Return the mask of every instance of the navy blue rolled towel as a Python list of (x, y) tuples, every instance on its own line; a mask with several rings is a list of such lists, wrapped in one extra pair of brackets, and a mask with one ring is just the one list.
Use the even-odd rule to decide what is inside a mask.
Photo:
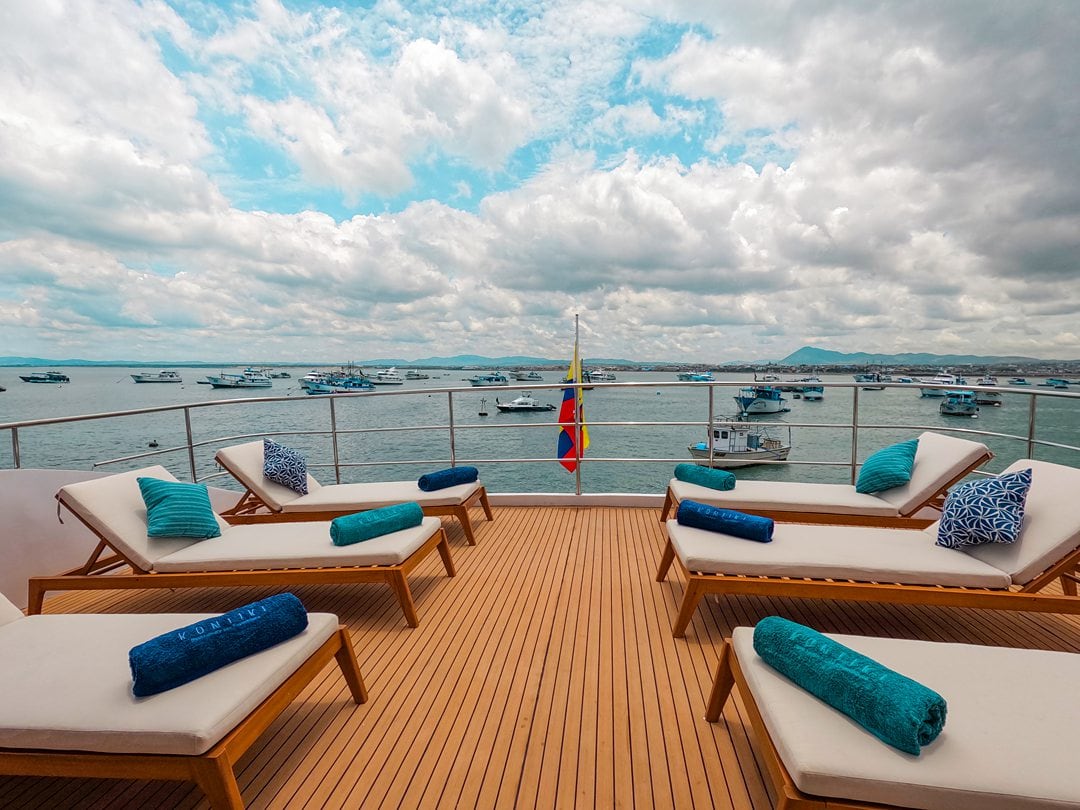
[(689, 463), (682, 463), (675, 466), (674, 475), (677, 480), (723, 491), (734, 489), (736, 484), (736, 476), (732, 473), (725, 470), (713, 469)]
[(723, 533), (758, 542), (767, 543), (772, 541), (774, 523), (772, 519), (717, 507), (690, 500), (684, 500), (680, 504), (676, 514), (678, 524), (715, 532)]
[(423, 519), (422, 508), (415, 502), (407, 502), (335, 518), (330, 524), (330, 536), (334, 546), (344, 546), (372, 539), (380, 536), (420, 525)]
[(917, 755), (940, 734), (946, 720), (947, 704), (943, 697), (927, 687), (807, 627), (776, 616), (760, 620), (754, 629), (754, 649), (764, 661), (801, 687), (853, 719), (884, 742), (910, 754)]
[(421, 490), (428, 492), (467, 483), (475, 482), (478, 478), (478, 469), (472, 466), (458, 466), (436, 471), (422, 475), (418, 480), (418, 485)]
[(269, 597), (229, 612), (160, 635), (134, 647), (129, 652), (129, 662), (133, 679), (133, 692), (138, 697), (145, 697), (175, 688), (243, 658), (266, 649), (299, 634), (307, 627), (308, 619), (306, 610), (300, 600), (290, 592)]

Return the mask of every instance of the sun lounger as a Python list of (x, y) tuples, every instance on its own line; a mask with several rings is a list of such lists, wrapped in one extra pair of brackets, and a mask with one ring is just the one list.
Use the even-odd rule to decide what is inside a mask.
[[(416, 627), (418, 619), (406, 575), (432, 551), (438, 549), (449, 577), (456, 575), (445, 532), (438, 519), (425, 517), (419, 526), (341, 548), (332, 544), (327, 521), (233, 526), (218, 518), (222, 536), (206, 540), (148, 538), (145, 508), (136, 479), (141, 476), (176, 481), (163, 467), (157, 466), (63, 486), (56, 499), (101, 539), (85, 565), (56, 576), (39, 576), (30, 578), (28, 613), (40, 613), (45, 592), (56, 590), (165, 588), (258, 585), (289, 585), (334, 583), (387, 582), (396, 593), (409, 625)], [(126, 563), (131, 573), (103, 575)], [(102, 558), (107, 548), (115, 553)]]
[(942, 503), (949, 487), (992, 458), (992, 454), (984, 444), (933, 432), (920, 434), (911, 480), (908, 484), (875, 494), (859, 494), (853, 485), (767, 481), (739, 480), (733, 490), (720, 491), (672, 479), (667, 490), (661, 521), (667, 520), (673, 508), (686, 499), (770, 517), (777, 521), (832, 524), (890, 526), (921, 529), (932, 521), (914, 517), (922, 508)]
[(165, 632), (207, 618), (208, 614), (50, 615), (27, 617), (0, 595), (0, 751), (0, 774), (11, 775), (183, 780), (196, 781), (216, 808), (242, 808), (243, 802), (233, 771), (234, 764), (288, 705), (335, 657), (355, 703), (368, 700), (348, 634), (333, 614), (308, 613), (308, 627), (297, 636), (174, 689), (146, 698), (134, 698), (127, 653), (132, 647)]
[(845, 716), (772, 669), (753, 650), (753, 628), (739, 626), (723, 649), (706, 716), (709, 721), (716, 722), (734, 684), (739, 689), (777, 797), (777, 807), (787, 810), (818, 810), (822, 808), (903, 808), (925, 810), (1054, 810), (1080, 807), (1080, 788), (1075, 778), (1076, 754), (1071, 742), (1054, 738), (1055, 729), (1072, 729), (1080, 720), (1080, 703), (1073, 692), (1080, 675), (1080, 654), (895, 639), (836, 635), (830, 637), (939, 692), (949, 703), (945, 729), (918, 757), (890, 748)]
[(476, 544), (468, 509), (477, 505), (482, 507), (488, 520), (494, 519), (485, 487), (476, 482), (428, 492), (421, 490), (415, 481), (400, 481), (322, 485), (309, 474), (307, 478), (309, 494), (301, 495), (286, 487), (266, 479), (263, 474), (263, 442), (259, 440), (222, 449), (215, 454), (215, 461), (245, 487), (246, 491), (236, 505), (221, 514), (231, 523), (326, 520), (342, 515), (408, 501), (418, 502), (427, 516), (451, 515), (458, 519), (471, 546)]
[(1005, 470), (1033, 469), (1022, 532), (1015, 543), (987, 545), (958, 550), (936, 547), (937, 523), (920, 530), (870, 527), (776, 524), (772, 543), (763, 544), (681, 525), (673, 519), (666, 522), (668, 539), (656, 578), (661, 583), (675, 560), (688, 579), (673, 635), (681, 637), (705, 594), (747, 594), (845, 600), (912, 603), (1068, 613), (1080, 613), (1080, 596), (1037, 593), (1053, 580), (1073, 570), (1080, 559), (1080, 469), (1025, 458)]

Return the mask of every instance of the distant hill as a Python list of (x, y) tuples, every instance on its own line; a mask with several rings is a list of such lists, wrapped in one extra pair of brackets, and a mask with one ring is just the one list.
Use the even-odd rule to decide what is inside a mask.
[(1037, 358), (1018, 356), (942, 355), (927, 353), (913, 353), (885, 354), (860, 352), (846, 353), (807, 346), (799, 349), (778, 362), (781, 365), (823, 366), (830, 365), (940, 365), (948, 366), (1013, 363), (1024, 364), (1043, 362)]

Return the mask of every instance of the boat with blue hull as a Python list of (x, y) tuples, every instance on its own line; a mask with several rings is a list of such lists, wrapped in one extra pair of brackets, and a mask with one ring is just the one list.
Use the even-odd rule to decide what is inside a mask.
[(70, 379), (67, 375), (60, 372), (52, 371), (34, 372), (28, 375), (19, 375), (21, 380), (28, 383), (43, 384), (59, 384), (70, 383)]
[(943, 415), (976, 417), (980, 411), (975, 392), (968, 390), (961, 391), (949, 391), (939, 406), (939, 412)]
[(506, 376), (498, 372), (488, 374), (480, 375), (467, 379), (473, 387), (487, 386), (509, 386), (509, 380)]
[(787, 399), (783, 397), (779, 388), (771, 386), (749, 386), (739, 389), (739, 394), (733, 398), (740, 409), (740, 413), (749, 414), (765, 414), (785, 412), (791, 410), (787, 405)]

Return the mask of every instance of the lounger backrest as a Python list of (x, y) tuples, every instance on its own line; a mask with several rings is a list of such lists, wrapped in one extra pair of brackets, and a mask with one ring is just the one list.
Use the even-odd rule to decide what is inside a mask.
[(979, 546), (969, 550), (969, 554), (1009, 574), (1014, 584), (1024, 585), (1080, 546), (1080, 469), (1038, 460), (1022, 459), (1009, 466), (1004, 472), (1012, 472), (1032, 468), (1032, 483), (1027, 496), (1024, 520), (1020, 536), (1014, 544), (994, 544)]
[[(286, 505), (302, 496), (289, 488), (266, 479), (263, 474), (264, 454), (263, 440), (259, 440), (220, 449), (215, 455), (216, 460), (273, 511), (280, 511)], [(314, 491), (322, 486), (308, 473), (307, 478), (309, 492)]]
[(928, 431), (920, 435), (910, 483), (882, 492), (877, 495), (896, 507), (901, 516), (911, 515), (933, 498), (935, 493), (971, 469), (990, 454), (987, 446), (982, 443)]
[(0, 593), (0, 626), (7, 624), (15, 620), (25, 618), (23, 612), (13, 603)]
[[(149, 477), (172, 481), (178, 480), (160, 465), (67, 485), (58, 490), (57, 498), (96, 532), (116, 551), (143, 570), (150, 571), (155, 561), (200, 540), (186, 538), (148, 538), (147, 533), (147, 514), (137, 481), (137, 477)], [(228, 525), (219, 517), (218, 522), (223, 532), (228, 530)]]

